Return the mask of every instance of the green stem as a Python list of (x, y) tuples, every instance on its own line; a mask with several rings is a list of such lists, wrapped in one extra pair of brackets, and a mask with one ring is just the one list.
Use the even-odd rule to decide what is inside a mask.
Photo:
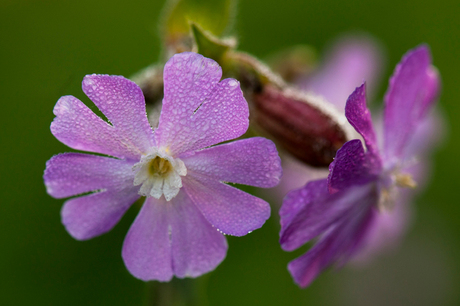
[(148, 282), (146, 287), (147, 287), (146, 297), (144, 305), (147, 306), (204, 306), (208, 305), (206, 292), (207, 282), (207, 276), (203, 276), (197, 279), (179, 279), (175, 278), (168, 283), (154, 282)]

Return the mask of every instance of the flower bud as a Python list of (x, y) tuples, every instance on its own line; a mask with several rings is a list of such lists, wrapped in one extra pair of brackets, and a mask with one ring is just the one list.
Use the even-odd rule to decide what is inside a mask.
[(334, 114), (334, 110), (327, 108), (327, 102), (322, 101), (318, 98), (290, 88), (282, 90), (270, 85), (265, 85), (261, 91), (253, 93), (250, 106), (251, 122), (260, 130), (267, 134), (282, 148), (300, 160), (312, 166), (319, 167), (326, 167), (331, 163), (337, 151), (348, 139), (339, 115)]

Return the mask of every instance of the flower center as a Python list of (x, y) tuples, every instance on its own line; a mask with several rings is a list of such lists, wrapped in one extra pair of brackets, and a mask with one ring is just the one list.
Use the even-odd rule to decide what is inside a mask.
[(381, 191), (378, 206), (381, 211), (389, 211), (393, 209), (400, 192), (398, 187), (403, 188), (416, 188), (417, 184), (413, 179), (411, 175), (407, 173), (402, 173), (398, 170), (394, 170), (382, 181), (381, 186)]
[(135, 164), (132, 169), (136, 172), (133, 184), (136, 186), (141, 185), (139, 192), (139, 194), (147, 197), (151, 196), (159, 199), (163, 194), (168, 202), (177, 195), (182, 185), (182, 181), (181, 176), (186, 176), (187, 170), (182, 160), (172, 157), (165, 153), (160, 152), (156, 152), (141, 158), (140, 162)]
[(166, 159), (157, 156), (152, 160), (151, 160), (148, 168), (150, 175), (155, 176), (164, 176), (173, 170), (173, 168), (170, 162)]

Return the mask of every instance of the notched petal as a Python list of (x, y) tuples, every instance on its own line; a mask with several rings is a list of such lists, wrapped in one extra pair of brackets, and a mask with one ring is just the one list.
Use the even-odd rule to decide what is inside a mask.
[(248, 185), (266, 188), (273, 187), (279, 183), (282, 172), (281, 161), (273, 141), (260, 137), (254, 137), (214, 146), (203, 150), (198, 151), (183, 157), (189, 171), (212, 178), (218, 181), (222, 181)]
[(366, 83), (363, 83), (361, 86), (357, 87), (347, 100), (345, 110), (345, 114), (347, 118), (350, 123), (355, 129), (364, 139), (367, 148), (370, 153), (378, 160), (380, 160), (378, 151), (376, 135), (374, 129), (370, 112), (366, 105)]
[(211, 224), (222, 233), (237, 236), (243, 236), (261, 227), (270, 216), (270, 207), (268, 203), (261, 199), (253, 196), (238, 189), (217, 181), (208, 177), (196, 175), (196, 173), (190, 173), (183, 181), (185, 191), (207, 220)]
[(376, 176), (379, 174), (380, 168), (375, 168), (374, 165), (372, 155), (364, 152), (364, 149), (360, 140), (355, 139), (345, 143), (341, 149), (337, 153), (335, 160), (330, 166), (330, 173), (328, 177), (328, 184), (329, 192), (332, 193), (342, 190), (354, 185), (362, 185), (376, 179)]
[(429, 49), (427, 45), (421, 45), (407, 53), (396, 67), (390, 81), (389, 87), (385, 97), (384, 130), (384, 140), (385, 158), (390, 163), (404, 155), (408, 144), (414, 133), (418, 125), (420, 125), (431, 107), (436, 100), (439, 92), (440, 86), (439, 76), (431, 64), (431, 57)]
[(165, 66), (165, 94), (159, 126), (155, 133), (157, 141), (160, 147), (167, 147), (172, 155), (175, 155), (190, 151), (198, 150), (218, 143), (239, 137), (246, 132), (249, 122), (249, 111), (238, 81), (234, 79), (225, 79), (219, 82), (222, 75), (221, 67), (214, 61), (194, 53), (181, 53), (173, 57)]

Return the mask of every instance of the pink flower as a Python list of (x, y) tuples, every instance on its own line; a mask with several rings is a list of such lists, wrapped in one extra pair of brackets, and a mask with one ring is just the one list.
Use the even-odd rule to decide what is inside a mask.
[(55, 119), (51, 125), (52, 134), (63, 143), (74, 149), (108, 155), (112, 157), (73, 153), (58, 154), (47, 162), (44, 178), (48, 193), (55, 198), (78, 197), (67, 200), (62, 209), (62, 221), (69, 233), (78, 240), (90, 239), (111, 230), (131, 205), (142, 195), (146, 200), (124, 241), (122, 256), (128, 269), (134, 276), (143, 280), (169, 281), (173, 277), (195, 277), (212, 270), (224, 259), (228, 245), (223, 234), (242, 236), (262, 226), (271, 213), (267, 202), (225, 184), (230, 182), (267, 188), (278, 184), (281, 174), (280, 160), (274, 144), (269, 140), (258, 137), (240, 140), (219, 145), (213, 145), (240, 137), (248, 128), (248, 107), (237, 81), (233, 79), (220, 80), (223, 72), (216, 62), (194, 53), (182, 53), (174, 56), (166, 64), (164, 70), (164, 93), (163, 106), (158, 127), (153, 131), (147, 119), (144, 98), (141, 90), (137, 85), (121, 76), (89, 75), (83, 79), (83, 90), (108, 119), (109, 123), (100, 118), (74, 96), (63, 96), (54, 107)]
[(391, 79), (385, 102), (384, 125), (383, 130), (384, 146), (379, 150), (376, 135), (369, 111), (366, 105), (366, 89), (365, 84), (355, 89), (348, 99), (345, 108), (345, 114), (349, 122), (363, 138), (366, 151), (360, 139), (352, 140), (344, 144), (329, 167), (330, 172), (328, 178), (311, 182), (300, 189), (290, 192), (286, 197), (280, 212), (281, 221), (280, 244), (285, 251), (292, 251), (318, 236), (318, 241), (307, 253), (289, 263), (288, 268), (295, 281), (302, 287), (308, 286), (323, 270), (333, 264), (342, 265), (362, 250), (374, 230), (382, 226), (383, 218), (379, 217), (382, 212), (390, 210), (405, 197), (404, 187), (414, 188), (417, 184), (413, 180), (420, 168), (414, 162), (419, 152), (423, 153), (424, 141), (417, 136), (425, 124), (426, 116), (436, 100), (439, 89), (439, 76), (431, 65), (431, 57), (427, 46), (422, 46), (408, 52), (397, 67)]
[[(338, 109), (340, 113), (344, 113), (345, 103), (350, 93), (360, 84), (365, 80), (367, 85), (367, 94), (372, 96), (380, 78), (384, 57), (378, 43), (368, 36), (360, 36), (346, 35), (335, 40), (330, 48), (326, 52), (324, 59), (320, 66), (312, 75), (301, 77), (296, 81), (296, 85), (303, 90), (323, 98), (328, 102), (332, 104)], [(282, 157), (283, 176), (278, 186), (274, 188), (272, 194), (280, 203), (288, 191), (299, 188), (309, 181), (327, 177), (328, 173), (327, 169), (311, 167), (285, 153)]]

